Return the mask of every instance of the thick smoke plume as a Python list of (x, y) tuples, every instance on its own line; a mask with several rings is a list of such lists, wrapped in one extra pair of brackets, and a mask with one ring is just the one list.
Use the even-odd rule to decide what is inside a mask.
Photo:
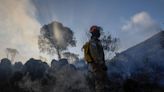
[[(39, 50), (38, 52), (37, 39), (37, 35), (39, 34), (40, 24), (36, 19), (36, 18), (35, 14), (36, 10), (34, 6), (31, 1), (32, 0), (0, 0), (0, 20), (0, 43), (2, 44), (0, 50), (0, 55), (4, 57), (5, 56), (3, 53), (6, 47), (18, 49), (19, 52), (22, 53), (26, 53), (25, 57), (22, 56), (21, 60), (27, 60), (27, 57), (36, 57), (36, 55), (38, 55)], [(28, 52), (34, 52), (33, 54)]]

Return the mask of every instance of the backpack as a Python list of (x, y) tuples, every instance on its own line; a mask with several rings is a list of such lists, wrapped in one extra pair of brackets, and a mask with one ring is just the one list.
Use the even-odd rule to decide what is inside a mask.
[(90, 42), (86, 42), (83, 46), (84, 52), (84, 58), (87, 63), (92, 63), (93, 62), (93, 58), (91, 57), (90, 48), (89, 50), (90, 46)]

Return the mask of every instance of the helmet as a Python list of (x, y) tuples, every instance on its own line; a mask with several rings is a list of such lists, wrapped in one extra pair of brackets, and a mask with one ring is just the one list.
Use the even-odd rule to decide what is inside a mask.
[(96, 25), (94, 25), (92, 26), (91, 27), (89, 31), (91, 32), (89, 33), (100, 32), (101, 29), (102, 28)]

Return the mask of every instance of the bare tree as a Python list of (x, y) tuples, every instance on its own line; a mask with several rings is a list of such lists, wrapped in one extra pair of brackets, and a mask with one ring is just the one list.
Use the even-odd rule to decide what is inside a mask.
[(112, 37), (109, 33), (107, 34), (103, 34), (100, 40), (101, 40), (102, 46), (103, 44), (103, 49), (107, 51), (113, 51), (111, 52), (117, 51), (119, 47), (118, 48), (119, 42), (120, 40), (117, 38)]
[(64, 52), (63, 55), (64, 58), (69, 59), (67, 60), (71, 62), (69, 63), (74, 63), (74, 62), (79, 60), (78, 56), (80, 55), (69, 52)]
[(10, 58), (12, 62), (14, 62), (15, 56), (20, 53), (15, 49), (11, 48), (6, 48), (6, 52), (7, 58)]
[(102, 31), (101, 33), (102, 35), (100, 39), (105, 53), (106, 55), (106, 59), (112, 59), (110, 58), (114, 56), (111, 55), (116, 55), (117, 52), (115, 52), (119, 49), (120, 43), (120, 39), (115, 37), (112, 37), (110, 33), (105, 33)]
[(41, 52), (48, 52), (46, 53), (52, 55), (56, 53), (57, 53), (58, 57), (58, 59), (61, 59), (61, 52), (65, 50), (67, 50), (68, 46), (76, 46), (76, 41), (74, 37), (74, 33), (73, 32), (70, 28), (63, 26), (63, 24), (56, 21), (53, 22), (47, 25), (44, 25), (41, 29), (38, 41), (39, 48)]

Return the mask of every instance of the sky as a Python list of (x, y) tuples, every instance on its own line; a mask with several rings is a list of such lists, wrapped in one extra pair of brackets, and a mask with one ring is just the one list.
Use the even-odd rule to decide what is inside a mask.
[(16, 58), (17, 61), (26, 61), (31, 57), (35, 58), (39, 58), (40, 56), (51, 59), (55, 57), (40, 53), (38, 47), (38, 37), (41, 27), (46, 24), (53, 22), (51, 21), (56, 21), (60, 22), (64, 25), (72, 29), (76, 38), (77, 42), (77, 46), (72, 48), (68, 48), (69, 51), (80, 55), (80, 57), (83, 57), (83, 53), (81, 50), (82, 45), (86, 42), (87, 38), (86, 33), (92, 25), (98, 25), (103, 28), (104, 32), (109, 33), (114, 37), (118, 37), (120, 40), (120, 47), (118, 52), (121, 52), (147, 39), (153, 35), (157, 33), (162, 29), (164, 29), (164, 11), (163, 13), (164, 5), (164, 0), (0, 0), (0, 41), (1, 45), (0, 52), (0, 58), (6, 57), (5, 48), (14, 48), (18, 50), (19, 54)]

